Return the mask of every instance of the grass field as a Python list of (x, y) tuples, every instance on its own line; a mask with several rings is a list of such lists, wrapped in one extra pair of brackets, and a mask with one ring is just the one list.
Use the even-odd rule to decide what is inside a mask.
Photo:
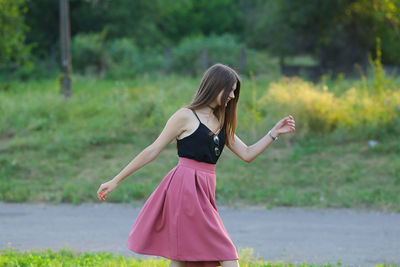
[[(93, 267), (97, 266), (108, 267), (115, 267), (113, 266), (123, 267), (127, 266), (134, 267), (169, 267), (169, 260), (163, 259), (139, 259), (132, 257), (126, 257), (122, 255), (103, 252), (81, 253), (66, 249), (61, 249), (58, 251), (48, 249), (44, 250), (29, 250), (22, 252), (11, 248), (0, 250), (0, 267), (21, 267), (25, 266), (46, 267), (68, 266), (83, 267)], [(241, 267), (325, 267), (348, 266), (341, 263), (340, 259), (334, 263), (328, 262), (322, 265), (318, 264), (308, 264), (305, 262), (297, 264), (282, 261), (272, 262), (259, 258), (254, 258), (252, 249), (246, 248), (239, 252), (239, 263)], [(379, 264), (374, 267), (394, 267), (397, 265), (385, 264)]]
[[(234, 206), (243, 205), (262, 205), (268, 208), (276, 206), (367, 208), (400, 212), (400, 144), (398, 136), (400, 132), (400, 79), (384, 84), (388, 89), (378, 95), (376, 80), (356, 81), (343, 79), (335, 80), (326, 80), (320, 84), (308, 83), (298, 79), (282, 79), (278, 77), (261, 76), (255, 79), (244, 78), (239, 102), (237, 135), (249, 146), (265, 135), (278, 120), (291, 113), (296, 121), (296, 132), (282, 136), (250, 164), (242, 161), (226, 147), (218, 163), (216, 196), (218, 204)], [(112, 178), (142, 150), (156, 139), (169, 116), (180, 107), (190, 102), (201, 79), (173, 76), (168, 77), (148, 75), (136, 80), (113, 81), (84, 77), (74, 77), (72, 99), (64, 100), (60, 95), (56, 80), (1, 83), (0, 88), (0, 201), (11, 202), (69, 202), (74, 204), (97, 201), (96, 192), (100, 184)], [(110, 195), (106, 201), (119, 202), (144, 201), (178, 160), (175, 143), (171, 143), (155, 160), (126, 179)], [(371, 147), (368, 143), (370, 139), (378, 140), (378, 145)]]

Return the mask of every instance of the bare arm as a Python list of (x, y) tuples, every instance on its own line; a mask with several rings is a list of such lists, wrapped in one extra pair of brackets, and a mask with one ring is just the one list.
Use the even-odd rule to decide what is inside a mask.
[(176, 112), (170, 117), (161, 133), (155, 141), (150, 145), (141, 151), (121, 172), (112, 179), (114, 182), (118, 183), (136, 171), (149, 163), (154, 160), (167, 145), (181, 133), (185, 124), (187, 116), (184, 111), (181, 109)]
[[(235, 153), (238, 157), (245, 161), (249, 163), (253, 160), (267, 148), (274, 140), (267, 133), (264, 137), (254, 144), (248, 147), (235, 133), (234, 139), (234, 143), (228, 146), (231, 151)], [(286, 133), (295, 130), (295, 123), (291, 115), (289, 115), (278, 122), (271, 130), (271, 134), (276, 137), (283, 133)]]
[(111, 180), (105, 183), (100, 186), (97, 192), (98, 198), (101, 200), (105, 200), (107, 194), (114, 190), (119, 183), (121, 181), (156, 158), (165, 147), (184, 130), (188, 118), (189, 118), (187, 110), (184, 109), (186, 108), (182, 108), (177, 111), (170, 117), (161, 133), (157, 139), (150, 145), (141, 151), (122, 171)]
[[(249, 163), (266, 149), (273, 141), (273, 139), (267, 134), (256, 143), (250, 146), (247, 146), (235, 133), (234, 142), (230, 147), (228, 148), (240, 158), (245, 161)], [(275, 135), (277, 134), (272, 131), (272, 135), (277, 136)]]

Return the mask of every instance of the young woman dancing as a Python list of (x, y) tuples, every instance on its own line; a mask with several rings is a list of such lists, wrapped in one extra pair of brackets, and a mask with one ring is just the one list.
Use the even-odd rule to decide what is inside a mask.
[(132, 227), (126, 244), (128, 248), (136, 253), (161, 256), (170, 260), (170, 267), (208, 266), (239, 267), (237, 251), (222, 222), (215, 201), (215, 194), (216, 182), (215, 167), (225, 145), (241, 159), (249, 163), (266, 149), (281, 134), (295, 131), (295, 121), (290, 115), (280, 120), (266, 135), (253, 145), (249, 146), (242, 142), (235, 133), (236, 125), (236, 111), (240, 93), (241, 81), (239, 76), (232, 68), (219, 63), (212, 66), (205, 72), (198, 90), (192, 102), (176, 111), (168, 120), (164, 128), (158, 138), (141, 152), (116, 176), (111, 180), (101, 185), (97, 192), (99, 200), (105, 200), (107, 195), (116, 188), (120, 181), (155, 159), (164, 148), (176, 138), (179, 159), (177, 165), (168, 172), (144, 204)]

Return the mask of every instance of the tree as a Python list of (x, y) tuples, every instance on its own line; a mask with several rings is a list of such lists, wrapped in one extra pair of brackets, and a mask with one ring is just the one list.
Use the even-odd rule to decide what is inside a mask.
[(398, 25), (400, 17), (400, 0), (310, 0), (306, 2), (302, 1), (282, 0), (271, 0), (261, 4), (255, 13), (255, 25), (248, 35), (250, 45), (259, 48), (266, 48), (282, 58), (293, 55), (306, 53), (316, 56), (319, 60), (322, 67), (326, 69), (332, 69), (342, 71), (347, 71), (353, 68), (354, 63), (368, 64), (367, 52), (375, 52), (375, 37), (387, 36), (383, 39), (383, 51), (387, 52), (383, 56), (383, 62), (395, 63), (395, 57), (390, 58), (389, 55), (398, 55), (396, 60), (400, 60), (399, 38), (396, 40), (395, 36), (400, 36)]
[(28, 28), (24, 23), (24, 15), (27, 10), (25, 0), (0, 0), (0, 65), (12, 64), (13, 66), (18, 66), (27, 62), (31, 47), (25, 45), (25, 35), (28, 29)]

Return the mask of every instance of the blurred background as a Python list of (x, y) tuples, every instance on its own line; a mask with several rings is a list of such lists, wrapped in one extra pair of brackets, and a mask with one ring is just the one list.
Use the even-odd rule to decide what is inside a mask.
[[(387, 71), (399, 71), (400, 57), (399, 0), (329, 0), (325, 1), (313, 0), (306, 3), (295, 1), (226, 0), (204, 1), (179, 0), (175, 1), (137, 0), (69, 0), (70, 12), (69, 16), (72, 66), (74, 74), (95, 75), (112, 79), (129, 78), (148, 72), (175, 73), (198, 75), (216, 61), (221, 61), (239, 70), (242, 74), (257, 73), (280, 73), (289, 75), (300, 74), (317, 80), (322, 74), (336, 75), (340, 73), (347, 75), (354, 74), (356, 64), (364, 69), (368, 66), (368, 54), (376, 58), (379, 38), (381, 61)], [(25, 79), (53, 77), (60, 71), (60, 34), (59, 27), (60, 1), (40, 0), (1, 0), (2, 39), (1, 44), (1, 79)]]
[[(239, 203), (277, 206), (364, 207), (400, 211), (400, 118), (400, 0), (313, 0), (305, 1), (277, 0), (216, 0), (212, 1), (172, 0), (0, 0), (0, 200), (7, 202), (28, 202), (77, 203), (97, 201), (96, 192), (100, 184), (112, 178), (159, 135), (169, 117), (179, 108), (189, 103), (197, 90), (203, 73), (208, 67), (217, 62), (229, 65), (241, 75), (243, 83), (238, 108), (238, 136), (250, 146), (264, 136), (279, 119), (291, 114), (296, 122), (296, 131), (283, 136), (250, 165), (241, 161), (226, 147), (220, 161), (217, 201), (222, 204), (235, 205)], [(149, 167), (144, 167), (124, 181), (107, 201), (118, 202), (143, 201), (150, 195), (163, 176), (177, 161), (175, 144), (170, 144)]]

